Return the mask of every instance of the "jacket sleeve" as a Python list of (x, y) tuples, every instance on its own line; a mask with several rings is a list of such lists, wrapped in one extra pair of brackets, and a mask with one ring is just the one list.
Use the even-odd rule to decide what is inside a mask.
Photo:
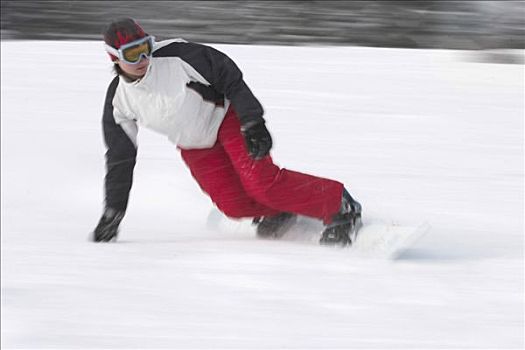
[(243, 79), (243, 75), (241, 71), (232, 59), (225, 54), (211, 47), (200, 44), (188, 42), (176, 42), (159, 49), (153, 53), (155, 57), (178, 57), (191, 66), (210, 83), (212, 88), (220, 93), (225, 95), (231, 102), (237, 113), (242, 125), (253, 124), (259, 122), (264, 122), (263, 115), (264, 111), (260, 103), (251, 91)]
[(137, 149), (134, 143), (121, 126), (115, 122), (113, 105), (112, 103), (115, 92), (118, 85), (119, 77), (117, 76), (111, 83), (107, 91), (104, 105), (103, 118), (102, 122), (104, 139), (107, 150), (105, 155), (106, 161), (105, 190), (105, 203), (106, 207), (124, 211), (126, 210), (133, 179), (133, 172), (136, 161)]

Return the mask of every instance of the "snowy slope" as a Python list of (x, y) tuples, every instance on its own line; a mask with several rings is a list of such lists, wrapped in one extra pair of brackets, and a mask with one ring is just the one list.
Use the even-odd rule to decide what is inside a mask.
[(266, 119), (275, 141), (273, 157), (283, 167), (337, 179), (345, 183), (363, 204), (365, 219), (410, 224), (428, 220), (433, 230), (398, 261), (362, 258), (349, 251), (290, 241), (270, 242), (256, 240), (248, 224), (232, 224), (220, 230), (212, 230), (205, 224), (212, 205), (181, 162), (177, 150), (162, 137), (142, 128), (139, 134), (139, 154), (130, 206), (117, 244), (93, 244), (86, 240), (101, 214), (104, 164), (100, 119), (105, 90), (111, 78), (110, 64), (100, 42), (1, 42), (1, 114), (2, 348), (388, 348), (524, 348), (523, 144), (524, 65), (474, 63), (469, 53), (456, 51), (214, 45), (234, 58), (245, 74), (245, 78), (266, 109)]

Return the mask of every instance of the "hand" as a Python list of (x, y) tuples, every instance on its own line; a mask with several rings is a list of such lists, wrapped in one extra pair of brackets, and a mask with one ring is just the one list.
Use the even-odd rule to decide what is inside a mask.
[(244, 136), (248, 151), (251, 157), (257, 160), (262, 158), (268, 155), (270, 150), (272, 146), (272, 140), (271, 136), (269, 132), (265, 126), (264, 121), (253, 125), (243, 126), (241, 130)]
[(116, 238), (118, 231), (118, 227), (121, 221), (124, 216), (124, 212), (120, 211), (110, 208), (106, 208), (97, 226), (94, 231), (93, 236), (93, 242), (108, 242)]

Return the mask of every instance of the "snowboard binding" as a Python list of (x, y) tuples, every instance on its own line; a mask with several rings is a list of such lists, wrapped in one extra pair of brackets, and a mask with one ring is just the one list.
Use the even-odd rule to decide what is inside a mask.
[(276, 215), (260, 218), (254, 218), (253, 223), (257, 225), (256, 232), (258, 238), (267, 239), (277, 239), (282, 237), (290, 228), (297, 220), (297, 215), (290, 213), (284, 212)]
[(343, 247), (351, 244), (355, 242), (359, 229), (363, 226), (361, 215), (362, 209), (361, 204), (352, 198), (345, 188), (343, 191), (342, 203), (341, 208), (337, 214), (335, 215), (331, 224), (327, 225), (320, 240), (321, 245), (341, 246)]

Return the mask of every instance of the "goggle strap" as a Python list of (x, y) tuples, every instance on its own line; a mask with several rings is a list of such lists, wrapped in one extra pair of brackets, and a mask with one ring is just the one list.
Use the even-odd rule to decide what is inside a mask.
[(105, 43), (104, 42), (104, 46), (107, 52), (113, 55), (118, 58), (120, 58), (119, 50), (116, 49), (109, 45)]

